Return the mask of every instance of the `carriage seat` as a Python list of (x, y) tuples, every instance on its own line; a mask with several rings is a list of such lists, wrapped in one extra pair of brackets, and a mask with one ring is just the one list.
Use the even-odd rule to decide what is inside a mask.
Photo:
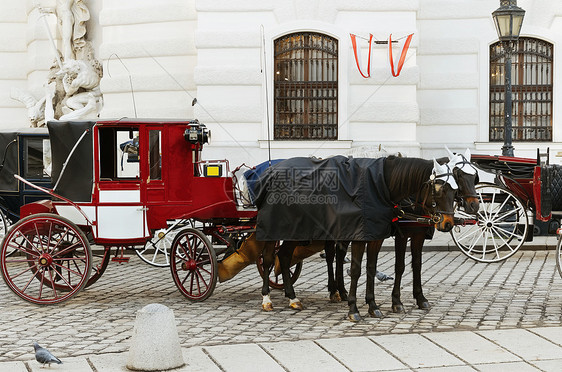
[(562, 214), (562, 165), (550, 165), (551, 169), (551, 177), (550, 184), (552, 203), (552, 209), (553, 213), (558, 214), (556, 215)]

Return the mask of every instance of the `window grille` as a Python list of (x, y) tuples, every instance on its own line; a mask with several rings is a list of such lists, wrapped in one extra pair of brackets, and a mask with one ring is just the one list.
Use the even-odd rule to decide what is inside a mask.
[[(552, 141), (553, 51), (553, 44), (536, 38), (520, 37), (512, 56), (512, 135), (513, 141)], [(504, 137), (505, 60), (501, 41), (490, 46), (490, 141), (503, 142)]]
[(315, 33), (306, 32), (290, 34), (275, 40), (274, 99), (274, 139), (279, 140), (337, 140), (338, 132), (338, 118), (337, 114), (338, 100), (338, 41), (326, 35)]

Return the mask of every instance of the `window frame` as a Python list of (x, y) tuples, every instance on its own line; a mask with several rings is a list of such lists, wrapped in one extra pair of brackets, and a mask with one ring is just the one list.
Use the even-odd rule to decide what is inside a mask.
[[(521, 143), (532, 142), (553, 142), (555, 137), (553, 124), (554, 112), (554, 44), (547, 40), (530, 36), (521, 36), (517, 42), (517, 47), (512, 56), (512, 93), (513, 99), (512, 114), (513, 142)], [(489, 45), (488, 65), (489, 63), (488, 88), (488, 138), (491, 143), (503, 142), (504, 117), (503, 106), (505, 90), (505, 85), (503, 81), (499, 84), (494, 84), (495, 77), (494, 72), (504, 73), (504, 63), (501, 42), (497, 41)], [(549, 84), (525, 84), (524, 78), (529, 76), (523, 75), (528, 64), (537, 69), (541, 64), (548, 69)], [(542, 53), (532, 49), (524, 50), (525, 43), (534, 43), (542, 46), (546, 52)], [(523, 125), (541, 120), (542, 125)], [(534, 93), (535, 99), (521, 99), (525, 97), (532, 97)], [(547, 98), (536, 99), (540, 95)], [(534, 132), (533, 137), (528, 135)], [(526, 56), (531, 56), (529, 61)], [(538, 69), (536, 77), (538, 80)], [(529, 107), (535, 105), (534, 109)]]

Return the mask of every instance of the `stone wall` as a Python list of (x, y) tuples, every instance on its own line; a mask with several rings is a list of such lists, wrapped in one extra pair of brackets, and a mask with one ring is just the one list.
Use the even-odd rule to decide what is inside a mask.
[[(234, 165), (245, 162), (254, 164), (267, 159), (270, 145), (273, 158), (307, 155), (324, 156), (340, 153), (350, 153), (360, 148), (376, 148), (380, 145), (389, 152), (399, 151), (409, 156), (444, 156), (443, 143), (458, 151), (469, 146), (475, 152), (500, 154), (502, 143), (488, 143), (488, 123), (489, 45), (498, 40), (490, 14), (499, 6), (499, 1), (479, 0), (406, 0), (384, 1), (352, 0), (291, 0), (280, 2), (269, 0), (86, 0), (92, 16), (88, 24), (88, 35), (105, 70), (101, 85), (105, 100), (102, 117), (198, 118), (212, 129), (212, 141), (205, 158), (229, 158)], [(268, 145), (268, 126), (273, 126), (273, 41), (284, 34), (301, 31), (323, 32), (339, 40), (339, 141), (275, 141)], [(35, 6), (54, 7), (55, 0), (0, 1), (0, 128), (28, 126), (26, 111), (22, 104), (10, 98), (11, 88), (28, 90), (38, 97), (54, 56), (44, 22)], [(527, 11), (521, 35), (543, 38), (555, 45), (555, 72), (562, 57), (562, 51), (557, 47), (562, 41), (562, 3), (545, 0), (520, 0), (519, 5)], [(387, 44), (373, 46), (371, 78), (363, 79), (356, 69), (349, 33), (386, 40), (390, 34), (401, 41), (393, 48), (397, 60), (406, 34), (415, 33), (400, 77), (395, 78), (390, 75)], [(535, 157), (537, 146), (544, 150), (549, 146), (553, 155), (562, 150), (562, 131), (560, 124), (562, 74), (555, 73), (554, 92), (554, 143), (515, 143), (515, 155)], [(54, 15), (44, 17), (54, 37), (58, 38)], [(365, 60), (367, 53), (366, 41), (360, 39)], [(551, 161), (559, 163), (561, 158), (552, 157)], [(191, 105), (194, 96), (199, 103)]]

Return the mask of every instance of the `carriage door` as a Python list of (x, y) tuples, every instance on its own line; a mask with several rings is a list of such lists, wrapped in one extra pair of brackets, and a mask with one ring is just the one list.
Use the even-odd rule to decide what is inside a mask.
[(146, 141), (143, 145), (145, 158), (142, 159), (141, 170), (143, 181), (141, 192), (141, 197), (146, 207), (148, 227), (153, 229), (157, 222), (162, 220), (161, 212), (162, 206), (166, 204), (165, 186), (163, 170), (162, 148), (166, 146), (162, 136), (164, 127), (160, 126), (148, 126), (143, 129), (147, 135), (143, 136)]
[(142, 181), (141, 174), (140, 160), (142, 145), (139, 128), (135, 127), (108, 127), (98, 127), (99, 157), (100, 170), (98, 187), (99, 193), (97, 211), (97, 222), (98, 238), (107, 239), (138, 239), (148, 236), (148, 230), (146, 226), (145, 210), (141, 197), (141, 185)]

